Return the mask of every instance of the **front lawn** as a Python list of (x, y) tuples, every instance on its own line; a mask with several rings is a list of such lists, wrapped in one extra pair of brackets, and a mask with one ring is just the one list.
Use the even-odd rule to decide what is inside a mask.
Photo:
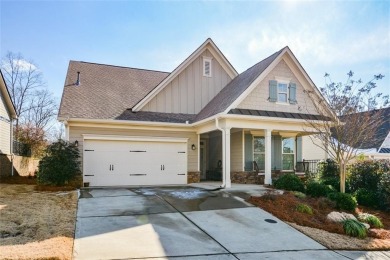
[(58, 191), (54, 192), (42, 191), (37, 191), (36, 185), (18, 184), (8, 184), (0, 183), (0, 259), (72, 259), (72, 255), (76, 213), (77, 203), (77, 191)]
[[(344, 210), (337, 210), (332, 202), (324, 197), (314, 198), (308, 196), (299, 198), (292, 192), (287, 192), (280, 194), (271, 192), (266, 194), (261, 197), (250, 197), (249, 202), (269, 212), (320, 243), (330, 249), (361, 250), (390, 250), (390, 214), (383, 211), (369, 209), (365, 207), (358, 207), (356, 212), (347, 212), (357, 215), (357, 211), (369, 213), (375, 215), (381, 219), (384, 226), (382, 230), (378, 229), (370, 230), (367, 238), (361, 239), (350, 237), (345, 234), (342, 224), (328, 221), (326, 217), (332, 211), (346, 211)], [(308, 213), (299, 212), (297, 206), (303, 204), (307, 205), (313, 209), (312, 214)], [(381, 239), (372, 237), (380, 235)]]

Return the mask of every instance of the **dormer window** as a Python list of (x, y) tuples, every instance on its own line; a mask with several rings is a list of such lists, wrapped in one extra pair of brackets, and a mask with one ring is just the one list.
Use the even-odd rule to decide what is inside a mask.
[(212, 58), (207, 57), (203, 57), (203, 76), (207, 77), (211, 77), (212, 75)]

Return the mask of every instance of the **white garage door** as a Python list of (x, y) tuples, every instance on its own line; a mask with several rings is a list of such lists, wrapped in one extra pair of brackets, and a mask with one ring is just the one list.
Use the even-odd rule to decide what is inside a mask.
[(149, 185), (182, 184), (187, 184), (187, 144), (183, 142), (129, 141), (88, 140), (84, 140), (83, 163), (83, 168), (84, 182), (89, 182), (91, 186)]

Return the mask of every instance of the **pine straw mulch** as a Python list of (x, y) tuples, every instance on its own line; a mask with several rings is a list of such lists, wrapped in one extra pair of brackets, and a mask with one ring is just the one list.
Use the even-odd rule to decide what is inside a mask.
[[(297, 198), (292, 192), (286, 192), (283, 194), (278, 194), (271, 191), (261, 197), (252, 197), (247, 201), (269, 212), (280, 219), (288, 223), (292, 226), (330, 249), (368, 250), (386, 250), (390, 249), (390, 241), (387, 237), (390, 232), (390, 214), (385, 212), (363, 208), (359, 208), (359, 211), (373, 214), (381, 218), (384, 225), (384, 229), (379, 229), (370, 230), (369, 237), (362, 239), (355, 238), (344, 235), (345, 234), (341, 223), (334, 223), (326, 220), (326, 216), (332, 211), (336, 211), (334, 203), (325, 198), (313, 198), (309, 197), (303, 198)], [(303, 203), (312, 207), (314, 214), (301, 213), (296, 210), (296, 205)], [(347, 212), (350, 213), (356, 215), (354, 212)], [(373, 237), (381, 237), (380, 239)]]
[(48, 192), (36, 191), (35, 185), (17, 184), (0, 184), (0, 259), (72, 259), (73, 242), (75, 226), (77, 202), (77, 191), (66, 191)]

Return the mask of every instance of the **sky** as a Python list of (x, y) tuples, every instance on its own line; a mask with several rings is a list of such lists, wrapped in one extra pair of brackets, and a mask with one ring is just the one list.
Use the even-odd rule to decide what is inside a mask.
[(33, 61), (42, 72), (47, 85), (59, 102), (61, 97), (69, 60), (75, 60), (171, 72), (176, 67), (209, 37), (213, 40), (239, 73), (288, 45), (318, 88), (325, 86), (324, 74), (329, 73), (333, 81), (344, 82), (350, 69), (354, 72), (357, 79), (361, 78), (365, 83), (380, 73), (386, 76), (378, 83), (378, 91), (390, 95), (390, 1), (187, 1), (12, 1), (0, 0), (0, 53), (3, 58), (8, 51), (20, 53), (29, 61)]

